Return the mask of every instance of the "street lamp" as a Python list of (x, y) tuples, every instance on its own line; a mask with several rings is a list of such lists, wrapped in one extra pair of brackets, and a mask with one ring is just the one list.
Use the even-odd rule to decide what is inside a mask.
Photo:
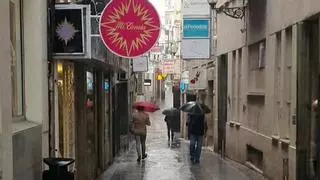
[(215, 9), (215, 6), (217, 2), (216, 0), (207, 0), (209, 5), (210, 5), (211, 9)]
[[(221, 11), (228, 16), (237, 19), (242, 19), (244, 17), (245, 13), (245, 5), (241, 7), (235, 7), (227, 8), (228, 2), (226, 2), (226, 0), (207, 0), (207, 1), (210, 6), (212, 10), (216, 10), (217, 12), (221, 12)], [(225, 1), (225, 2), (222, 3), (225, 4), (223, 7), (216, 8), (216, 5), (218, 1)], [(245, 4), (244, 0), (243, 3), (244, 4)]]

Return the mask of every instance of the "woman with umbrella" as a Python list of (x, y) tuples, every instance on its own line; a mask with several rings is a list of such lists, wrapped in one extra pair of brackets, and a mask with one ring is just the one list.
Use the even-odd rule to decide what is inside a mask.
[(180, 110), (188, 113), (188, 128), (190, 140), (190, 151), (191, 161), (195, 164), (196, 164), (200, 163), (200, 159), (202, 148), (203, 137), (204, 137), (206, 133), (208, 128), (207, 123), (205, 118), (205, 114), (211, 112), (210, 108), (209, 108), (205, 105), (201, 103), (195, 102), (188, 102), (181, 107)]
[[(152, 103), (142, 102), (137, 102), (139, 103), (135, 103), (133, 107), (138, 111), (134, 113), (133, 114), (131, 126), (131, 132), (135, 135), (136, 143), (136, 148), (138, 156), (137, 162), (138, 161), (139, 162), (147, 157), (146, 150), (146, 142), (147, 130), (146, 126), (150, 126), (151, 124), (149, 116), (145, 111), (150, 112), (154, 112), (158, 110), (159, 108), (158, 106)], [(142, 148), (142, 153), (141, 151)]]
[(171, 109), (166, 109), (162, 112), (165, 116), (164, 122), (165, 121), (167, 125), (168, 140), (168, 144), (170, 144), (170, 139), (172, 144), (174, 137), (174, 132), (178, 130), (177, 129), (179, 125), (179, 119), (180, 111), (178, 109), (174, 108), (169, 108)]

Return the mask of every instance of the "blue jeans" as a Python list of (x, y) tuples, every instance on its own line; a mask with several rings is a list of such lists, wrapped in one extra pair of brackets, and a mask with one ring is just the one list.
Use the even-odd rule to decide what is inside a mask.
[(198, 136), (191, 134), (190, 137), (190, 153), (192, 160), (198, 163), (200, 160), (201, 153), (202, 147), (203, 136)]

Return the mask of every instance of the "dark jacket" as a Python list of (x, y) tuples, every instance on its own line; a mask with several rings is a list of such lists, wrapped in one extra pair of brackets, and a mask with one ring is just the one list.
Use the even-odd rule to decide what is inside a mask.
[(188, 128), (190, 134), (198, 136), (203, 136), (205, 133), (207, 129), (207, 125), (205, 120), (205, 116), (204, 114), (202, 115), (189, 115), (189, 119)]
[(179, 132), (180, 126), (179, 121), (179, 117), (173, 116), (165, 116), (165, 119), (164, 119), (170, 129), (171, 129), (175, 132)]

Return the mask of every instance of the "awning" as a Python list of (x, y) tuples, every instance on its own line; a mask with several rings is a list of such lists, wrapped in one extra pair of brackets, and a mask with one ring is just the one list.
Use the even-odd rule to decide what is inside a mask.
[(228, 2), (231, 0), (217, 0), (216, 7), (216, 8), (220, 8)]

